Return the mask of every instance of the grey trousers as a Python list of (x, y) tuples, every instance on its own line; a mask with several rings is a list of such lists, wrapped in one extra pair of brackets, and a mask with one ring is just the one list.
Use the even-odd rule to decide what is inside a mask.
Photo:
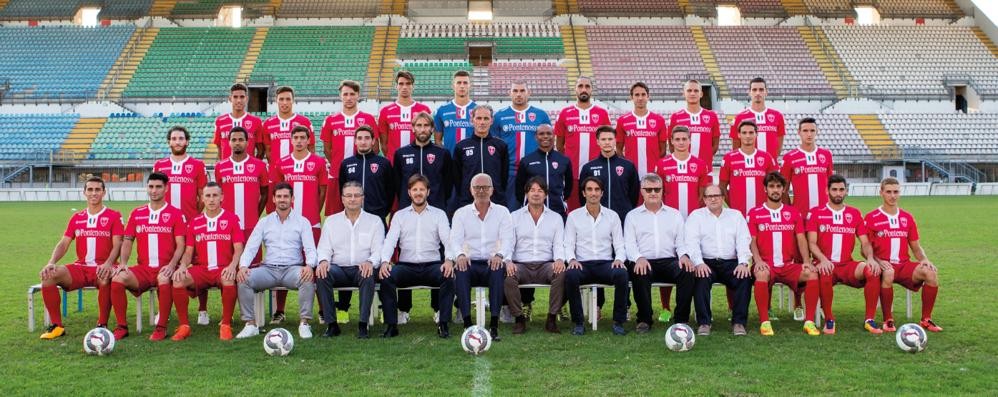
[(522, 302), (519, 284), (550, 284), (549, 305), (548, 314), (557, 314), (564, 304), (564, 283), (566, 271), (554, 275), (553, 262), (546, 263), (515, 263), (517, 270), (515, 276), (506, 278), (504, 282), (504, 292), (506, 300), (509, 306), (510, 314), (514, 317), (520, 316), (522, 312)]
[(242, 321), (251, 321), (255, 319), (255, 294), (260, 291), (276, 287), (281, 287), (298, 291), (299, 314), (301, 320), (310, 320), (312, 316), (312, 307), (315, 294), (315, 282), (302, 283), (300, 279), (302, 266), (278, 266), (265, 264), (251, 270), (246, 281), (238, 284), (238, 292), (241, 317)]

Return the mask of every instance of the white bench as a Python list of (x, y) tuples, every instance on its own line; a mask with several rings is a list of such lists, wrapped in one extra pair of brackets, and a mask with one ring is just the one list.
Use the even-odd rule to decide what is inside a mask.
[[(613, 288), (613, 285), (605, 284), (586, 284), (580, 286), (583, 296), (584, 308), (583, 306), (584, 312), (591, 324), (592, 330), (597, 330), (598, 315), (599, 311), (598, 305), (597, 292), (597, 288)], [(653, 288), (658, 287), (673, 287), (676, 285), (672, 283), (653, 283), (649, 285)], [(628, 288), (634, 288), (632, 286)]]
[[(28, 319), (28, 332), (35, 332), (35, 318), (34, 295), (41, 291), (41, 284), (36, 284), (29, 287), (27, 293)], [(142, 316), (143, 301), (142, 297), (145, 294), (135, 297), (136, 303), (136, 331), (141, 334), (143, 325)], [(149, 322), (153, 325), (156, 312), (156, 289), (154, 288), (146, 292), (150, 294)], [(48, 312), (44, 310), (43, 326), (47, 327), (52, 323)], [(63, 297), (62, 304), (64, 314), (67, 305), (65, 291), (63, 291)], [(96, 287), (85, 287), (80, 290), (78, 299), (82, 299), (82, 290), (96, 290)], [(78, 311), (82, 311), (82, 300), (78, 300)]]
[[(902, 287), (902, 288), (906, 293), (906, 318), (912, 318), (912, 291)], [(781, 283), (776, 283), (776, 286), (779, 287), (778, 292), (779, 295), (778, 300), (779, 308), (783, 310), (784, 304), (784, 296), (783, 292), (785, 286), (789, 291), (789, 286)], [(815, 321), (819, 328), (823, 327), (823, 312), (821, 306), (820, 298), (819, 296), (818, 306), (816, 310)], [(793, 301), (794, 297), (792, 293), (788, 293), (786, 299), (788, 311), (792, 313), (793, 309)], [(881, 306), (878, 298), (878, 308)]]

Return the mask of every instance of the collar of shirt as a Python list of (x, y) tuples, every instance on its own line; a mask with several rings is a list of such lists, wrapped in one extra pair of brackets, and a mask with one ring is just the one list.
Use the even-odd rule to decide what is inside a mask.
[(528, 206), (524, 206), (511, 214), (516, 239), (511, 260), (515, 262), (547, 262), (555, 260), (564, 260), (564, 253), (563, 240), (564, 227), (561, 216), (545, 206), (539, 218), (535, 222)]

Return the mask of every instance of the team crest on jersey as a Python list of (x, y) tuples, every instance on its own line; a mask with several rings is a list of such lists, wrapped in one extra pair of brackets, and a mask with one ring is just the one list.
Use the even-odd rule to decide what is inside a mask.
[(429, 164), (433, 164), (435, 161), (436, 155), (431, 153), (432, 154), (427, 154), (426, 159), (428, 163)]
[(203, 237), (201, 234), (198, 234), (195, 236), (196, 242), (201, 242), (201, 241)]
[(227, 229), (228, 225), (228, 220), (223, 220), (225, 219), (219, 221), (219, 228), (222, 229)]
[(755, 162), (756, 164), (760, 164), (760, 165), (764, 163), (764, 158), (762, 156), (758, 156), (757, 158), (756, 156)]
[(246, 170), (250, 173), (254, 173), (255, 171), (255, 165), (253, 164), (247, 164), (246, 166)]
[(535, 122), (536, 120), (536, 114), (531, 112), (532, 113), (528, 113), (528, 118), (530, 122)]
[(552, 161), (551, 164), (552, 168), (556, 170), (557, 170), (559, 166), (558, 162), (554, 161)]
[(771, 123), (775, 121), (775, 116), (772, 114), (767, 114), (767, 120)]
[(785, 211), (782, 213), (784, 221), (789, 221), (791, 216), (791, 212), (787, 211)]
[(186, 164), (185, 167), (185, 172), (189, 174), (193, 172), (193, 164)]
[(899, 217), (900, 224), (902, 228), (906, 228), (907, 226), (907, 219), (902, 217)]
[(703, 116), (703, 121), (706, 122), (710, 122), (710, 116), (708, 115), (703, 115), (702, 118)]
[(877, 233), (877, 237), (880, 238), (884, 237), (884, 231), (878, 231)]
[(495, 155), (496, 150), (495, 147), (490, 145), (489, 147), (488, 145), (488, 151), (490, 155)]
[(827, 227), (826, 225), (820, 225), (819, 227), (819, 231), (822, 233), (824, 233), (826, 231)]
[(671, 183), (673, 178), (672, 175), (666, 175), (665, 180), (666, 183)]
[(622, 175), (624, 171), (624, 167), (620, 166), (616, 166), (615, 168), (615, 172), (616, 172), (618, 176), (622, 176)]
[(313, 172), (315, 168), (315, 164), (311, 162), (307, 162), (306, 165), (308, 172)]
[(688, 165), (690, 173), (696, 173), (697, 169), (697, 165), (695, 163), (691, 163)]
[(764, 224), (760, 224), (759, 223), (758, 228), (760, 232), (764, 232), (765, 230), (765, 226)]
[(850, 223), (850, 225), (853, 221), (852, 216), (852, 214), (846, 213), (844, 217), (846, 223)]
[(794, 173), (795, 175), (800, 174), (803, 172), (803, 167), (795, 167), (794, 169)]
[(826, 162), (826, 159), (824, 155), (823, 154), (819, 154), (818, 157), (819, 162), (823, 163)]
[(163, 213), (160, 217), (163, 222), (165, 223), (169, 223), (171, 216), (169, 213)]
[(593, 114), (592, 116), (592, 120), (597, 123), (599, 122), (599, 118), (600, 118), (599, 114)]
[(100, 218), (100, 223), (101, 227), (106, 227), (109, 222), (109, 219), (107, 218), (102, 218), (104, 217)]
[(379, 168), (379, 166), (377, 163), (374, 163), (370, 164), (370, 169), (372, 173), (377, 173)]
[(733, 176), (737, 177), (740, 176), (741, 172), (742, 171), (735, 169), (737, 170), (733, 170)]
[(656, 125), (657, 125), (657, 121), (653, 119), (649, 120), (648, 119), (648, 124), (649, 128), (653, 129), (657, 128)]

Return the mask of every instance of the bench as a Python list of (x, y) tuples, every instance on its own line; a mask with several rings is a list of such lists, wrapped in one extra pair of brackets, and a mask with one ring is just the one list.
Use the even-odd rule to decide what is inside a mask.
[[(41, 291), (41, 284), (36, 284), (29, 287), (27, 293), (28, 319), (28, 332), (35, 332), (35, 318), (34, 295)], [(142, 319), (143, 299), (142, 295), (135, 297), (136, 303), (136, 329), (138, 333), (142, 332), (143, 323)], [(150, 324), (154, 324), (154, 318), (156, 314), (156, 289), (149, 289), (150, 297), (149, 320)], [(96, 287), (85, 287), (78, 290), (77, 299), (77, 312), (83, 312), (83, 290), (96, 290)], [(62, 291), (62, 312), (63, 316), (67, 315), (68, 300), (66, 291)], [(43, 326), (47, 327), (51, 324), (51, 320), (47, 311), (44, 311)]]

